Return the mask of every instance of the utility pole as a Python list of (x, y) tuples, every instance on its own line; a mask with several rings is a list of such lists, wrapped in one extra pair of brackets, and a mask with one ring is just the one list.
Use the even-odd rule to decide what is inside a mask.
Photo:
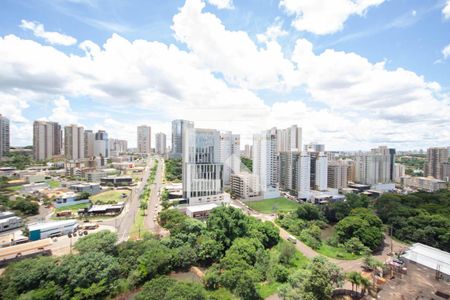
[(392, 257), (394, 255), (393, 248), (393, 227), (391, 224), (390, 229), (390, 241), (391, 253)]

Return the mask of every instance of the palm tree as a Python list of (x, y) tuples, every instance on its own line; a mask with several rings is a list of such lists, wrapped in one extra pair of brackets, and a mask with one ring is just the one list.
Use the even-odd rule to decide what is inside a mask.
[(356, 292), (358, 288), (358, 287), (361, 283), (361, 281), (362, 277), (360, 273), (355, 271), (353, 271), (346, 274), (347, 279), (352, 285), (352, 293), (354, 290), (355, 285), (356, 287)]
[(365, 292), (370, 290), (370, 289), (372, 286), (372, 282), (369, 278), (361, 276), (361, 280), (360, 283), (362, 287), (361, 294), (362, 292), (362, 296), (364, 296)]

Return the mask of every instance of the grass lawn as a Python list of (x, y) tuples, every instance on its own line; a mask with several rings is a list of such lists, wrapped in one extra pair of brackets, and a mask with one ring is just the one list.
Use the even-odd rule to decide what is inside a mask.
[(276, 294), (279, 288), (282, 284), (278, 282), (268, 282), (264, 283), (258, 283), (256, 286), (257, 291), (259, 295), (262, 299), (264, 299), (272, 295)]
[(126, 190), (112, 190), (104, 192), (91, 196), (90, 199), (93, 203), (94, 204), (114, 204), (120, 202), (126, 201), (128, 198), (122, 198), (122, 194), (126, 194), (128, 196), (130, 195), (130, 191)]
[(237, 300), (239, 299), (228, 290), (224, 288), (219, 288), (218, 290), (208, 291), (207, 292), (208, 296), (213, 299), (228, 300)]
[(90, 206), (90, 203), (80, 203), (78, 204), (57, 208), (56, 207), (56, 212), (69, 210), (73, 211), (77, 211), (79, 209), (85, 208)]
[(259, 201), (245, 202), (249, 207), (257, 211), (268, 214), (280, 212), (287, 212), (294, 211), (298, 208), (300, 204), (294, 201), (287, 199), (283, 197), (279, 197), (281, 198), (267, 199)]
[(347, 252), (345, 249), (331, 246), (327, 244), (323, 241), (322, 244), (320, 248), (316, 250), (319, 253), (325, 256), (332, 258), (344, 260), (354, 260), (359, 258), (363, 256), (362, 255), (358, 255)]
[(51, 189), (52, 188), (57, 188), (61, 186), (59, 185), (61, 185), (59, 181), (55, 180), (48, 180), (47, 182)]

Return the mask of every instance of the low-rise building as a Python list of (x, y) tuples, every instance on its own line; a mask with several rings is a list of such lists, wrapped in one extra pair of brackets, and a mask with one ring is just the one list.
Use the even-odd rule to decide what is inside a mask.
[(19, 228), (22, 224), (22, 219), (19, 217), (15, 216), (13, 212), (9, 212), (8, 211), (4, 212), (0, 212), (0, 232), (8, 231), (9, 230)]
[(47, 183), (48, 182), (42, 182), (40, 183), (34, 183), (26, 184), (22, 186), (22, 192), (27, 193), (32, 193), (37, 191), (41, 191), (48, 188), (49, 187)]
[(57, 197), (54, 203), (55, 207), (60, 208), (58, 207), (63, 207), (84, 203), (90, 203), (90, 199), (81, 199), (79, 198), (79, 194), (73, 192), (70, 192), (62, 194), (61, 195)]
[(37, 240), (59, 236), (75, 232), (78, 228), (78, 224), (76, 220), (64, 220), (62, 221), (57, 221), (41, 223), (33, 224), (28, 226), (29, 233), (29, 237), (30, 241), (35, 241)]
[(94, 195), (101, 192), (101, 189), (100, 184), (96, 183), (80, 183), (78, 184), (74, 184), (69, 187), (72, 190), (77, 193), (87, 192), (88, 193), (92, 195)]
[(109, 177), (105, 177), (101, 178), (101, 185), (105, 185), (122, 186), (129, 186), (132, 184), (133, 180), (133, 178), (128, 176), (107, 176)]
[(101, 178), (106, 177), (106, 172), (102, 171), (88, 171), (90, 172), (85, 172), (84, 175), (85, 179), (89, 182), (101, 182)]
[(242, 199), (253, 199), (260, 196), (260, 192), (258, 188), (259, 181), (257, 175), (249, 173), (241, 173), (237, 174), (231, 174), (231, 196)]
[(450, 282), (450, 253), (441, 250), (430, 246), (419, 243), (414, 243), (401, 257), (405, 259), (410, 263), (418, 264), (426, 268), (430, 271), (436, 274), (436, 278), (445, 280)]
[(190, 217), (199, 219), (203, 219), (207, 218), (209, 214), (214, 208), (218, 207), (219, 206), (215, 203), (209, 203), (209, 204), (190, 206), (189, 205), (186, 209), (186, 215)]
[(447, 187), (447, 183), (445, 181), (433, 178), (434, 177), (417, 177), (405, 176), (400, 179), (402, 180), (401, 181), (402, 187), (407, 188), (411, 188), (423, 191), (430, 192), (434, 192), (441, 189), (445, 189)]

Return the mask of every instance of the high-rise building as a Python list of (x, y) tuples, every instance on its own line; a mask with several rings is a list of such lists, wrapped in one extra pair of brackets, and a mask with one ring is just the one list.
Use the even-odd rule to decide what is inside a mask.
[(321, 144), (311, 143), (304, 146), (304, 150), (308, 152), (317, 152), (315, 153), (324, 152), (325, 150), (325, 145)]
[(64, 127), (64, 154), (67, 160), (76, 160), (83, 159), (84, 157), (85, 146), (84, 143), (84, 128), (76, 125), (70, 125)]
[(166, 134), (160, 132), (155, 135), (156, 145), (156, 153), (162, 155), (164, 155), (166, 152)]
[(84, 157), (87, 158), (91, 158), (96, 155), (94, 153), (95, 135), (92, 130), (85, 130), (84, 133)]
[(394, 164), (394, 170), (393, 181), (397, 183), (399, 183), (401, 182), (401, 178), (405, 176), (406, 170), (405, 166), (403, 164), (395, 163)]
[(355, 181), (364, 184), (370, 184), (387, 183), (391, 181), (391, 161), (392, 155), (387, 147), (382, 146), (378, 148), (373, 149), (369, 152), (360, 152), (356, 154), (355, 159)]
[(220, 132), (220, 161), (224, 167), (224, 185), (230, 185), (230, 179), (232, 174), (236, 174), (240, 172), (240, 135), (234, 134), (230, 131)]
[(427, 159), (425, 163), (425, 168), (424, 173), (426, 177), (431, 176), (437, 179), (444, 180), (444, 168), (443, 164), (448, 162), (448, 158), (449, 156), (447, 148), (443, 147), (436, 147), (427, 149)]
[(10, 123), (9, 119), (5, 117), (0, 114), (0, 158), (5, 156), (9, 153), (10, 143)]
[(281, 129), (277, 130), (277, 152), (296, 151), (300, 151), (302, 143), (302, 128), (295, 125), (293, 125), (285, 129)]
[(252, 154), (253, 150), (253, 146), (251, 145), (246, 144), (244, 147), (244, 150), (243, 157), (250, 159), (253, 159)]
[(172, 148), (171, 157), (176, 158), (181, 158), (183, 154), (184, 141), (185, 129), (189, 129), (194, 128), (194, 122), (185, 120), (178, 119), (172, 121)]
[(113, 157), (118, 156), (122, 153), (126, 153), (128, 150), (128, 144), (127, 140), (115, 139), (109, 139), (109, 148), (110, 156)]
[(138, 153), (143, 153), (150, 154), (151, 152), (151, 127), (149, 126), (143, 125), (137, 127), (137, 149)]
[(390, 171), (390, 181), (393, 182), (394, 180), (395, 166), (395, 162), (396, 150), (392, 148), (389, 148), (389, 153)]
[(317, 157), (315, 163), (315, 189), (319, 191), (323, 191), (327, 190), (328, 184), (328, 161), (327, 157), (324, 152), (320, 152)]
[(340, 161), (329, 161), (328, 166), (328, 187), (336, 189), (339, 189), (347, 187), (348, 181), (347, 183), (348, 176), (347, 171), (348, 173), (348, 166), (346, 162), (344, 161), (338, 160)]
[(109, 143), (108, 136), (107, 132), (103, 130), (100, 130), (95, 133), (94, 148), (94, 156), (99, 157), (107, 158), (110, 157), (109, 148)]
[(223, 165), (220, 161), (220, 135), (218, 131), (213, 129), (205, 129), (185, 128), (183, 139), (183, 197), (188, 201), (189, 205), (204, 204), (210, 202), (221, 202), (225, 200), (225, 196), (223, 192)]
[(300, 157), (297, 163), (297, 186), (298, 198), (308, 200), (310, 196), (310, 189), (311, 183), (310, 185), (311, 176), (310, 178), (311, 168), (311, 161), (310, 154), (305, 151), (300, 153)]
[(298, 161), (300, 157), (300, 152), (296, 151), (284, 151), (279, 153), (279, 185), (280, 189), (290, 191), (297, 190), (297, 172)]
[(61, 130), (61, 126), (57, 123), (53, 122), (41, 121), (35, 121), (33, 124), (33, 152), (35, 160), (44, 160), (51, 159), (53, 156), (61, 154), (62, 136)]
[(279, 196), (279, 193), (277, 189), (278, 177), (278, 169), (277, 144), (277, 132), (276, 128), (272, 128), (272, 129), (264, 131), (260, 134), (253, 135), (253, 174), (259, 177), (260, 190), (263, 194), (264, 198), (274, 198)]

